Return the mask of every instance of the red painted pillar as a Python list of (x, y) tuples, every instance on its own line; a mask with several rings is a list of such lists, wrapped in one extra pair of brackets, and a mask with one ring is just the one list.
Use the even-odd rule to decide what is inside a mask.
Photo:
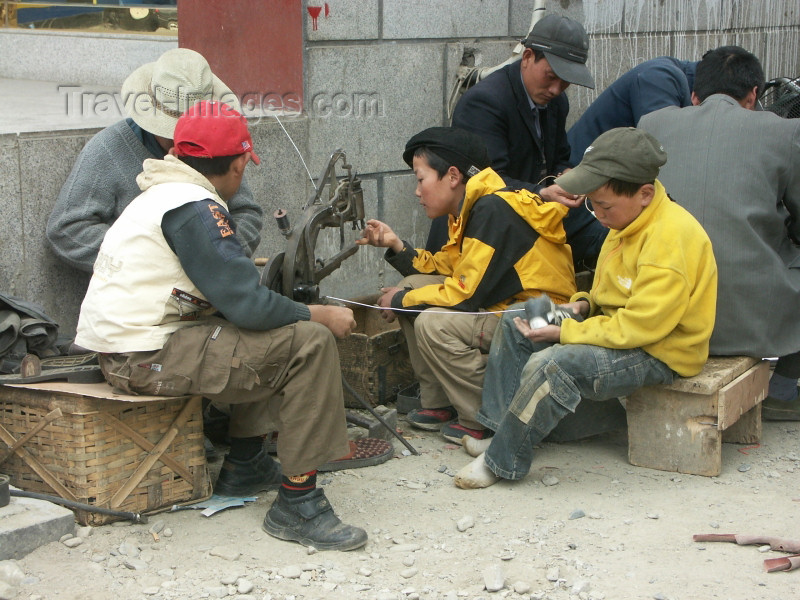
[(245, 113), (253, 114), (258, 108), (301, 111), (303, 100), (303, 22), (302, 3), (297, 0), (178, 0), (178, 36), (179, 46), (200, 52), (208, 61), (214, 73), (239, 96)]

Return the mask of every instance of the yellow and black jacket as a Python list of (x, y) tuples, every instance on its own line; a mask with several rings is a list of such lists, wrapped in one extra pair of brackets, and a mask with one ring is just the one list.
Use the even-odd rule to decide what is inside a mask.
[(570, 247), (566, 243), (562, 221), (568, 209), (561, 204), (543, 201), (540, 197), (525, 190), (511, 192), (497, 173), (489, 167), (469, 179), (459, 217), (449, 217), (449, 239), (439, 252), (431, 253), (422, 249), (414, 249), (405, 241), (403, 250), (398, 253), (388, 250), (385, 259), (404, 276), (416, 274), (438, 274), (446, 277), (444, 283), (400, 292), (393, 297), (392, 305), (396, 308), (419, 308), (437, 306), (466, 311), (501, 310), (514, 303), (546, 293), (556, 302), (566, 302), (575, 291), (575, 278)]

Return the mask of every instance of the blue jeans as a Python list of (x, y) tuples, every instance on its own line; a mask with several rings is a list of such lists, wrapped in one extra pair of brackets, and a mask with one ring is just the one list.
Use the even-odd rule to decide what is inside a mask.
[(534, 454), (533, 448), (553, 430), (562, 418), (574, 412), (582, 399), (601, 401), (628, 395), (642, 386), (671, 383), (675, 374), (667, 365), (640, 349), (620, 350), (580, 344), (555, 344), (531, 343), (517, 332), (512, 320), (517, 313), (505, 314), (495, 334), (485, 378), (481, 409), (477, 416), (477, 421), (496, 432), (485, 455), (486, 465), (497, 475), (505, 479), (519, 480), (529, 472)]

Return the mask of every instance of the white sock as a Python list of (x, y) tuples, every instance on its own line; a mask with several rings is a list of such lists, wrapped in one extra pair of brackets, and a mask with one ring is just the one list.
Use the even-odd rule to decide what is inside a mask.
[(466, 453), (473, 457), (477, 457), (486, 451), (491, 443), (492, 438), (487, 438), (480, 440), (468, 435), (464, 435), (461, 440), (462, 446)]
[(465, 489), (474, 489), (485, 488), (490, 486), (497, 482), (500, 478), (492, 472), (486, 464), (484, 458), (484, 454), (480, 454), (477, 458), (459, 471), (456, 475), (454, 481), (456, 486)]

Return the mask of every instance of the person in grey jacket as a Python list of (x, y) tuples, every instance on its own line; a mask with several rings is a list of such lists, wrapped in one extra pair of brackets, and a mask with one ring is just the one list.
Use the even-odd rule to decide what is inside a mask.
[[(59, 194), (47, 223), (46, 234), (54, 253), (64, 262), (81, 271), (91, 272), (101, 243), (108, 229), (140, 191), (136, 183), (136, 176), (142, 172), (143, 160), (150, 158), (163, 159), (173, 144), (173, 133), (179, 115), (200, 99), (224, 101), (236, 108), (240, 105), (235, 95), (211, 70), (205, 58), (195, 51), (180, 48), (167, 51), (157, 61), (141, 66), (126, 79), (122, 87), (122, 100), (129, 117), (102, 130), (89, 140), (81, 152)], [(228, 202), (236, 233), (248, 257), (253, 254), (260, 241), (260, 233), (263, 223), (263, 210), (254, 200), (250, 189), (244, 181), (239, 192)]]
[(707, 52), (697, 66), (691, 107), (668, 107), (642, 117), (638, 125), (661, 141), (669, 157), (660, 177), (672, 197), (700, 221), (712, 241), (719, 271), (717, 313), (710, 349), (711, 355), (747, 355), (759, 358), (779, 356), (769, 387), (769, 396), (762, 405), (762, 415), (767, 419), (800, 420), (797, 380), (800, 375), (800, 319), (797, 314), (800, 286), (800, 119), (784, 119), (772, 113), (754, 110), (766, 77), (756, 56), (737, 46), (726, 46)]

